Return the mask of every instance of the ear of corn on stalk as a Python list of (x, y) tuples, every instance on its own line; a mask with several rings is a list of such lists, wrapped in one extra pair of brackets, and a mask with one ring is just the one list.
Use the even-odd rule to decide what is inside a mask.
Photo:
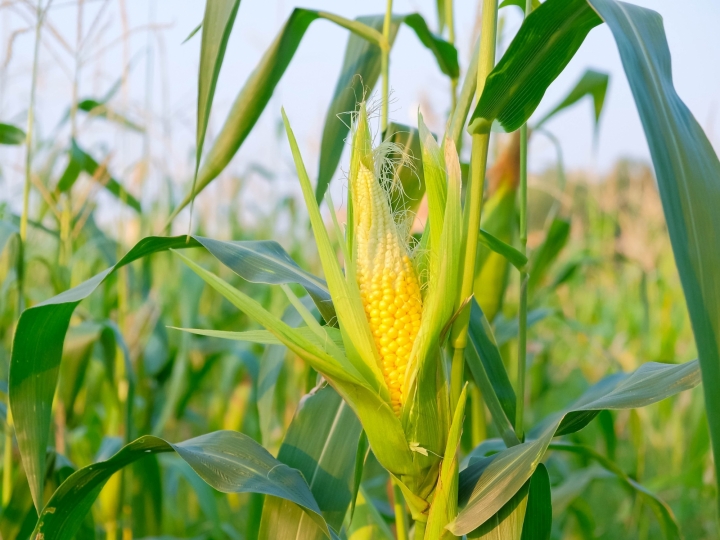
[[(427, 521), (451, 427), (446, 367), (442, 357), (441, 332), (452, 316), (459, 273), (461, 226), (459, 161), (452, 142), (447, 140), (442, 151), (419, 117), (419, 126), (430, 214), (420, 253), (412, 254), (404, 227), (395, 222), (383, 176), (389, 171), (387, 153), (399, 151), (387, 143), (374, 151), (364, 104), (358, 113), (354, 128), (349, 179), (348, 221), (344, 273), (329, 238), (291, 128), (283, 112), (286, 129), (326, 279), (338, 320), (343, 347), (336, 346), (328, 330), (318, 325), (297, 329), (289, 327), (248, 297), (190, 261), (185, 261), (207, 282), (322, 374), (357, 413), (376, 457), (398, 482), (415, 520)], [(427, 273), (421, 281), (417, 268)], [(296, 300), (288, 288), (290, 301)]]

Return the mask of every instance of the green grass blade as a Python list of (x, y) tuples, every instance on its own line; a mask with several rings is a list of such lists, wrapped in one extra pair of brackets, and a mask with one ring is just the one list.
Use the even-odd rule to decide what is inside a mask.
[(176, 444), (172, 444), (154, 436), (144, 436), (125, 446), (108, 460), (93, 464), (74, 473), (57, 489), (41, 513), (32, 537), (47, 540), (70, 540), (77, 531), (103, 486), (112, 475), (126, 466), (150, 454), (175, 451), (204, 481), (217, 490), (227, 493), (241, 493), (252, 492), (281, 497), (301, 506), (325, 533), (326, 538), (331, 536), (314, 498), (301, 474), (274, 458), (263, 448), (248, 436), (233, 431), (218, 431)]
[(687, 303), (701, 365), (706, 409), (713, 447), (716, 482), (720, 482), (720, 393), (716, 391), (720, 381), (720, 277), (717, 270), (720, 264), (720, 162), (707, 137), (692, 114), (676, 93), (673, 86), (670, 55), (661, 17), (653, 11), (614, 1), (588, 0), (609, 26), (615, 38), (645, 132), (653, 162), (674, 255)]
[[(303, 399), (288, 430), (278, 454), (278, 460), (295, 469), (299, 470), (306, 480), (327, 524), (336, 531), (340, 530), (351, 499), (355, 458), (361, 430), (361, 426), (352, 410), (331, 387), (326, 386)], [(275, 497), (268, 497), (264, 504), (260, 538), (274, 539), (287, 537), (309, 539), (323, 537), (322, 529), (299, 508)]]

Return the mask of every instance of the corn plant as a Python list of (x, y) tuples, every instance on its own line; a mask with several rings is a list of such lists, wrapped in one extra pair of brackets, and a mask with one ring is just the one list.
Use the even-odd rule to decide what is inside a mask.
[[(395, 15), (389, 0), (385, 14), (351, 20), (326, 12), (296, 8), (242, 90), (206, 156), (203, 151), (214, 92), (234, 21), (241, 13), (239, 0), (208, 0), (202, 25), (195, 162), (192, 189), (169, 216), (169, 222), (222, 172), (250, 133), (312, 22), (323, 18), (351, 32), (342, 70), (325, 123), (317, 181), (313, 184), (287, 115), (282, 111), (283, 124), (316, 246), (323, 277), (317, 276), (271, 239), (222, 241), (191, 233), (183, 236), (146, 236), (110, 267), (78, 285), (24, 310), (32, 135), (32, 98), (26, 140), (28, 152), (26, 194), (19, 227), (1, 220), (0, 248), (18, 236), (13, 270), (17, 284), (17, 322), (10, 361), (3, 494), (14, 492), (4, 503), (3, 520), (13, 512), (29, 516), (20, 523), (0, 520), (3, 534), (47, 540), (94, 536), (89, 512), (97, 498), (107, 513), (106, 537), (117, 534), (117, 516), (135, 479), (148, 490), (161, 465), (188, 479), (199, 494), (208, 485), (224, 493), (263, 495), (247, 499), (247, 538), (444, 538), (549, 539), (553, 533), (553, 497), (546, 455), (578, 455), (618, 481), (651, 511), (664, 538), (682, 538), (677, 518), (666, 503), (607, 456), (573, 438), (596, 418), (614, 434), (610, 412), (645, 407), (703, 383), (712, 449), (720, 453), (720, 404), (714, 388), (720, 378), (720, 294), (715, 270), (720, 254), (720, 164), (707, 138), (673, 88), (669, 54), (660, 17), (655, 12), (613, 0), (547, 0), (543, 3), (482, 1), (483, 20), (476, 50), (462, 85), (454, 40), (452, 0), (437, 3), (449, 38), (431, 32), (421, 15)], [(528, 369), (528, 329), (548, 314), (539, 292), (550, 267), (568, 240), (570, 223), (553, 208), (545, 240), (533, 253), (528, 250), (528, 138), (543, 131), (547, 116), (528, 128), (528, 122), (548, 87), (566, 67), (592, 27), (608, 23), (619, 49), (651, 151), (668, 230), (700, 358), (682, 363), (646, 362), (634, 371), (612, 373), (587, 389), (576, 401), (538, 419), (529, 398), (533, 371)], [(179, 306), (180, 343), (165, 394), (167, 401), (154, 422), (138, 422), (136, 392), (152, 402), (152, 391), (136, 372), (128, 339), (113, 321), (102, 319), (69, 326), (78, 305), (137, 261), (168, 249), (176, 256), (164, 272), (180, 273), (180, 261), (260, 329), (199, 328), (195, 316), (201, 300)], [(192, 387), (183, 394), (182, 379), (188, 377), (191, 336), (266, 347), (260, 368), (246, 367), (256, 381), (253, 391), (276, 387), (286, 348), (306, 364), (308, 388), (275, 453), (272, 438), (272, 399), (255, 395), (259, 436), (222, 428), (174, 444), (163, 437), (168, 420), (192, 398)], [(436, 139), (418, 113), (417, 128), (390, 123), (388, 102), (390, 50), (401, 23), (412, 29), (448, 78), (453, 105), (446, 133)], [(118, 395), (99, 396), (122, 426), (107, 452), (78, 470), (64, 460), (62, 433), (48, 452), (55, 392), (70, 419), (85, 375), (95, 342), (103, 347), (108, 379)], [(69, 144), (68, 165), (56, 185), (54, 202), (70, 192), (81, 171), (91, 175), (127, 205), (140, 212), (142, 206), (73, 138)], [(590, 95), (597, 123), (603, 104), (608, 76), (589, 70), (550, 116)], [(495, 66), (498, 8), (508, 5), (522, 6), (526, 19)], [(350, 146), (346, 224), (326, 191), (339, 164), (346, 135)], [(366, 477), (388, 478), (394, 532), (380, 514)], [(382, 75), (379, 140), (373, 136), (366, 98)], [(85, 100), (72, 107), (117, 120), (126, 128), (138, 127), (109, 109), (106, 100)], [(490, 140), (496, 131), (518, 132), (492, 168), (488, 169)], [(227, 279), (186, 253), (188, 248), (206, 252), (234, 275)], [(12, 426), (25, 475), (11, 491)], [(426, 196), (428, 217), (419, 234), (412, 234), (413, 213)], [(0, 123), (1, 144), (21, 144), (24, 132)], [(516, 322), (508, 322), (503, 305), (516, 282)], [(267, 284), (280, 290), (285, 314), (279, 315), (272, 296), (261, 296)], [(471, 140), (470, 164), (461, 163), (459, 152), (465, 128)], [(212, 538), (224, 535), (212, 508), (208, 509)], [(568, 281), (577, 264), (556, 277), (550, 288)], [(492, 420), (491, 437), (483, 423), (486, 407)], [(351, 112), (350, 126), (335, 118), (341, 112)], [(153, 454), (175, 454), (166, 460), (148, 461)], [(60, 234), (70, 253), (73, 239)], [(38, 9), (37, 35), (45, 13)], [(222, 353), (237, 354), (230, 344)]]

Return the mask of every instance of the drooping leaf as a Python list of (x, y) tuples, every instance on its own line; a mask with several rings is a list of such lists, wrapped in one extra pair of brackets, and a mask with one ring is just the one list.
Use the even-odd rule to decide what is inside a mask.
[(78, 529), (103, 486), (113, 474), (128, 465), (150, 454), (175, 451), (207, 483), (217, 490), (227, 493), (260, 493), (285, 498), (301, 506), (311, 519), (330, 537), (330, 533), (314, 498), (301, 474), (274, 458), (263, 448), (248, 436), (233, 431), (218, 431), (176, 444), (151, 436), (144, 436), (125, 446), (108, 460), (90, 465), (73, 473), (56, 491), (40, 514), (33, 538), (43, 538), (47, 540), (70, 540)]
[(303, 37), (311, 23), (318, 19), (327, 19), (377, 44), (382, 42), (382, 34), (358, 21), (353, 21), (326, 12), (297, 8), (293, 12), (240, 91), (219, 134), (213, 142), (201, 165), (194, 191), (187, 194), (171, 215), (170, 221), (201, 191), (222, 172), (243, 143), (259, 118), (298, 48)]
[(681, 391), (692, 388), (701, 382), (698, 360), (676, 365), (649, 363), (644, 364), (633, 373), (612, 375), (591, 389), (564, 412), (548, 422), (536, 439), (514, 446), (491, 457), (489, 463), (470, 460), (470, 464), (460, 475), (460, 500), (467, 502), (455, 520), (447, 527), (457, 535), (468, 533), (484, 523), (497, 512), (522, 488), (535, 471), (555, 435), (576, 431), (589, 423), (588, 414), (605, 409), (624, 409), (642, 407), (666, 398)]
[(496, 118), (507, 132), (514, 131), (527, 121), (541, 100), (547, 88), (562, 71), (578, 49), (590, 30), (603, 22), (585, 0), (548, 0), (527, 16), (521, 27), (505, 53), (489, 76), (468, 128), (471, 133), (488, 132)]
[(716, 482), (720, 482), (720, 394), (714, 390), (720, 383), (720, 279), (717, 270), (720, 264), (720, 177), (720, 161), (699, 124), (674, 90), (670, 56), (661, 16), (651, 10), (607, 0), (588, 0), (592, 6), (607, 23), (615, 39), (645, 132), (654, 166), (673, 251), (683, 287), (697, 346), (702, 372), (706, 408), (713, 446)]
[(23, 130), (10, 124), (0, 123), (0, 144), (5, 145), (20, 145), (24, 143), (26, 139), (26, 135)]
[(519, 270), (524, 268), (528, 261), (527, 257), (519, 251), (490, 233), (480, 228), (479, 232), (478, 241), (483, 245), (492, 251), (504, 257), (509, 262)]
[[(241, 243), (218, 243), (205, 238), (172, 237), (148, 237), (142, 240), (113, 266), (81, 284), (23, 312), (18, 323), (14, 338), (10, 369), (9, 394), (20, 452), (36, 506), (42, 507), (41, 481), (44, 476), (45, 450), (48, 440), (52, 399), (55, 391), (65, 335), (73, 312), (78, 303), (87, 297), (117, 269), (138, 259), (159, 251), (201, 246), (205, 241), (211, 254), (216, 251), (218, 259), (246, 279), (279, 283), (302, 282), (322, 293), (321, 281), (296, 268), (294, 272), (286, 254), (279, 252), (277, 248), (254, 251)], [(243, 257), (247, 257), (252, 264), (245, 264)], [(328, 303), (322, 302), (324, 308), (328, 308)]]
[(561, 102), (536, 123), (533, 129), (538, 129), (551, 118), (563, 110), (573, 105), (586, 96), (592, 97), (593, 103), (593, 108), (595, 127), (597, 128), (602, 111), (606, 95), (609, 82), (609, 74), (588, 69), (583, 74), (575, 86)]
[[(304, 397), (289, 428), (278, 454), (278, 460), (300, 471), (307, 482), (328, 525), (336, 531), (340, 530), (350, 503), (356, 452), (361, 430), (361, 426), (351, 409), (331, 387), (327, 386), (310, 395)], [(265, 500), (259, 538), (269, 539), (291, 537), (309, 539), (324, 537), (324, 533), (296, 504), (276, 497), (269, 497)]]

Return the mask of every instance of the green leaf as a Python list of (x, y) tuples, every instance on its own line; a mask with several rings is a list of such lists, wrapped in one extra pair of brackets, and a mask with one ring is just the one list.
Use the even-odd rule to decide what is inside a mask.
[(414, 13), (404, 16), (403, 22), (415, 32), (418, 38), (424, 46), (432, 52), (442, 73), (453, 79), (459, 78), (459, 68), (457, 51), (454, 46), (430, 31), (423, 17), (419, 13)]
[(457, 402), (451, 425), (436, 487), (429, 513), (426, 529), (426, 538), (437, 539), (449, 538), (449, 532), (444, 527), (457, 515), (458, 500), (457, 496), (458, 490), (458, 451), (464, 418), (467, 393), (467, 383), (466, 383)]
[(78, 146), (75, 140), (72, 140), (69, 155), (69, 161), (67, 166), (56, 187), (56, 192), (66, 192), (70, 190), (78, 178), (81, 172), (85, 172), (117, 198), (138, 212), (141, 213), (141, 206), (139, 201), (125, 190), (125, 188), (115, 179), (109, 175), (105, 165), (100, 166), (92, 157)]
[[(263, 444), (267, 447), (274, 443), (272, 434), (274, 425), (273, 418), (273, 406), (275, 402), (275, 390), (277, 381), (284, 364), (288, 349), (278, 341), (278, 345), (270, 345), (266, 347), (260, 362), (257, 384), (257, 403), (261, 437)], [(297, 327), (302, 322), (302, 318), (292, 306), (288, 306), (283, 315), (282, 320), (291, 327)]]
[(202, 25), (202, 34), (198, 83), (197, 125), (196, 140), (196, 177), (200, 162), (208, 123), (217, 82), (228, 42), (240, 4), (240, 0), (207, 0)]
[[(459, 499), (467, 502), (454, 521), (447, 527), (457, 535), (466, 534), (484, 523), (503, 507), (525, 484), (531, 477), (545, 453), (554, 436), (575, 431), (587, 424), (588, 413), (606, 409), (625, 409), (646, 406), (682, 391), (695, 387), (700, 381), (699, 364), (697, 360), (678, 365), (645, 363), (633, 373), (613, 375), (592, 388), (563, 413), (550, 420), (540, 433), (537, 439), (514, 446), (497, 454), (491, 458), (471, 459), (469, 465), (461, 474)], [(483, 460), (492, 459), (489, 463)]]
[(541, 463), (536, 469), (531, 478), (525, 518), (521, 540), (549, 540), (551, 535), (552, 523), (552, 509), (551, 490), (549, 474), (545, 465)]
[(528, 481), (492, 516), (474, 531), (468, 532), (467, 536), (468, 540), (482, 539), (483, 540), (521, 540), (521, 536), (527, 508), (529, 488), (530, 481)]
[(395, 537), (363, 488), (360, 488), (358, 496), (355, 514), (348, 531), (348, 540), (394, 540)]
[(25, 131), (15, 126), (8, 124), (0, 123), (0, 145), (19, 145), (24, 144), (26, 137)]
[(571, 106), (586, 96), (592, 97), (593, 102), (595, 127), (597, 128), (602, 111), (607, 91), (609, 80), (609, 75), (603, 72), (599, 72), (588, 68), (583, 74), (575, 86), (561, 102), (536, 123), (533, 129), (538, 129), (547, 121), (561, 111)]
[(568, 220), (556, 218), (551, 224), (544, 241), (538, 249), (533, 253), (528, 280), (528, 288), (530, 296), (535, 291), (552, 264), (557, 258), (569, 239), (570, 231), (570, 223)]
[(203, 27), (203, 23), (201, 22), (195, 27), (181, 43), (182, 44), (184, 44), (193, 38), (202, 28)]
[[(378, 81), (380, 73), (381, 47), (352, 34), (348, 40), (343, 64), (325, 120), (321, 145), (321, 151), (316, 189), (316, 200), (321, 201), (340, 161), (349, 129), (350, 121), (341, 119), (340, 115), (357, 112), (359, 103), (367, 99)], [(459, 77), (459, 68), (457, 51), (454, 46), (431, 32), (422, 16), (416, 13), (408, 15), (392, 17), (388, 45), (392, 47), (400, 25), (404, 23), (414, 31), (420, 40), (433, 54), (442, 72), (452, 78)], [(384, 21), (384, 15), (365, 16), (356, 19), (380, 32)], [(387, 139), (392, 130), (382, 135)]]
[(245, 279), (255, 283), (278, 284), (297, 283), (303, 286), (313, 299), (321, 314), (328, 324), (335, 324), (336, 316), (328, 288), (325, 281), (300, 268), (297, 264), (276, 241), (222, 241), (196, 236), (197, 241), (201, 244), (226, 266)]
[(287, 499), (302, 507), (311, 519), (330, 537), (327, 527), (314, 498), (301, 474), (272, 457), (266, 450), (248, 436), (233, 431), (218, 431), (176, 444), (151, 436), (144, 436), (125, 446), (109, 459), (86, 467), (72, 474), (55, 492), (41, 513), (32, 537), (47, 540), (70, 540), (78, 529), (106, 481), (117, 471), (149, 454), (174, 451), (207, 483), (217, 490), (227, 493), (261, 493)]
[(660, 15), (650, 10), (606, 0), (588, 0), (609, 26), (615, 38), (645, 132), (653, 162), (674, 255), (687, 303), (701, 364), (706, 408), (713, 446), (716, 482), (720, 482), (720, 393), (716, 391), (720, 381), (720, 279), (717, 271), (720, 260), (720, 161), (699, 124), (677, 94), (673, 86), (670, 55)]
[(137, 132), (143, 132), (144, 128), (113, 109), (104, 102), (89, 98), (81, 101), (77, 104), (77, 109), (85, 112), (94, 117), (102, 118)]
[(580, 46), (590, 30), (603, 22), (585, 0), (548, 0), (528, 15), (506, 52), (488, 77), (485, 87), (474, 112), (468, 130), (472, 133), (489, 132), (493, 121), (497, 119), (506, 131), (514, 131), (527, 121), (540, 102), (547, 88), (563, 70)]
[(639, 496), (654, 512), (662, 529), (664, 537), (670, 539), (681, 539), (682, 535), (677, 522), (670, 507), (661, 499), (629, 476), (614, 462), (589, 447), (565, 442), (554, 442), (549, 445), (550, 450), (575, 453), (585, 458), (590, 458), (598, 463), (620, 481), (631, 493)]
[[(10, 369), (9, 394), (20, 452), (36, 506), (40, 508), (42, 504), (41, 482), (44, 476), (45, 454), (50, 426), (52, 400), (56, 387), (64, 340), (73, 311), (80, 301), (86, 298), (117, 269), (138, 259), (159, 251), (201, 246), (205, 242), (208, 250), (245, 278), (287, 283), (301, 281), (321, 291), (320, 282), (299, 270), (293, 273), (287, 256), (273, 248), (256, 252), (241, 243), (218, 243), (205, 238), (182, 237), (148, 237), (140, 241), (116, 264), (79, 285), (21, 313), (14, 338)], [(247, 256), (253, 264), (245, 265), (242, 258)]]
[[(351, 501), (355, 457), (362, 428), (351, 409), (331, 387), (325, 386), (314, 393), (304, 397), (289, 428), (278, 454), (278, 460), (299, 471), (307, 481), (311, 491), (328, 525), (336, 531), (340, 530)], [(317, 523), (307, 518), (307, 514), (293, 503), (276, 497), (268, 497), (265, 501), (261, 523), (260, 538), (272, 539), (289, 537), (306, 539), (321, 538), (325, 535)]]
[[(344, 59), (331, 101), (325, 119), (321, 143), (318, 174), (316, 188), (316, 201), (321, 201), (339, 164), (349, 130), (351, 115), (358, 109), (358, 104), (367, 98), (380, 77), (381, 49), (378, 44), (367, 40), (356, 34), (349, 34)], [(384, 15), (358, 17), (358, 21), (378, 31), (382, 30)], [(390, 46), (394, 43), (401, 21), (396, 17), (392, 17), (388, 39)]]
[(379, 45), (383, 42), (383, 37), (378, 31), (357, 21), (352, 21), (326, 12), (297, 8), (292, 13), (274, 41), (265, 53), (253, 72), (243, 86), (234, 102), (222, 128), (202, 163), (194, 190), (187, 194), (170, 217), (170, 221), (200, 192), (221, 173), (244, 142), (262, 113), (299, 46), (304, 35), (311, 23), (318, 19), (327, 19)]
[(481, 228), (479, 231), (478, 241), (492, 251), (501, 255), (509, 262), (519, 270), (524, 268), (528, 261), (527, 257), (519, 251)]
[(505, 367), (490, 326), (479, 305), (473, 299), (468, 332), (469, 341), (466, 350), (466, 360), (475, 381), (483, 395), (483, 399), (488, 407), (494, 422), (501, 436), (508, 446), (516, 445), (520, 442), (517, 438), (514, 430), (516, 401), (516, 396)]

